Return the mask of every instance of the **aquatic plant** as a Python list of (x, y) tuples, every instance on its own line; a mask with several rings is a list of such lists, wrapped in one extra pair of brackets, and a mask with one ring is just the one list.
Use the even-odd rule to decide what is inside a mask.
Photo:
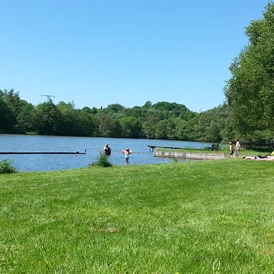
[(97, 161), (90, 164), (90, 166), (95, 166), (106, 167), (110, 167), (114, 165), (109, 161), (109, 156), (108, 156), (105, 154), (100, 152), (100, 153), (97, 157)]
[(16, 168), (12, 166), (11, 161), (8, 159), (4, 159), (4, 160), (0, 162), (0, 174), (7, 173), (13, 173), (17, 172)]

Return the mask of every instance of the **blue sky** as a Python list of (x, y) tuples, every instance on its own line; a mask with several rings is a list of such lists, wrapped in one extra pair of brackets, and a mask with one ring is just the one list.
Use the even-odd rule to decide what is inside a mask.
[(44, 102), (47, 98), (40, 95), (54, 95), (53, 101), (56, 105), (61, 101), (68, 103), (73, 101), (76, 108), (91, 107), (106, 107), (110, 104), (120, 104), (126, 107), (141, 106), (147, 101), (154, 103), (165, 101), (183, 104), (192, 111), (207, 110), (221, 105), (224, 101), (223, 87), (230, 76), (229, 67), (233, 59), (238, 56), (240, 51), (248, 42), (244, 28), (249, 25), (252, 19), (260, 19), (268, 0), (65, 0), (0, 0), (1, 11), (0, 78), (0, 89), (13, 89), (19, 92), (21, 98), (35, 105)]

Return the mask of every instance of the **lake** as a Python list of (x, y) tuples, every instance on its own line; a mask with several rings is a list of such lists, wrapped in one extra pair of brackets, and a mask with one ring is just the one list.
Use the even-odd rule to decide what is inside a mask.
[(129, 165), (142, 164), (152, 164), (167, 163), (173, 161), (171, 158), (159, 158), (153, 157), (153, 154), (148, 147), (148, 145), (171, 146), (182, 147), (201, 148), (211, 144), (207, 143), (161, 140), (137, 139), (110, 138), (76, 137), (50, 136), (24, 135), (0, 134), (0, 152), (77, 152), (75, 151), (84, 152), (86, 149), (86, 154), (82, 155), (70, 154), (57, 154), (52, 155), (46, 154), (40, 154), (0, 155), (0, 160), (9, 159), (19, 172), (44, 171), (62, 170), (86, 167), (97, 160), (97, 157), (107, 142), (112, 150), (112, 154), (109, 158), (110, 162), (116, 165), (124, 165), (124, 155), (120, 152), (124, 149), (128, 148), (134, 153), (130, 155)]

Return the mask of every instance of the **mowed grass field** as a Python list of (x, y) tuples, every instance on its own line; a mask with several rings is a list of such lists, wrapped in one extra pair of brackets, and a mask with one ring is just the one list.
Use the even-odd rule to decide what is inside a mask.
[(106, 168), (95, 167), (82, 169), (52, 172), (5, 174), (0, 175), (0, 204), (1, 208), (0, 229), (0, 273), (149, 273), (154, 274), (183, 273), (274, 273), (274, 161), (253, 161), (234, 158), (216, 161), (203, 161), (179, 162), (157, 165), (125, 166)]

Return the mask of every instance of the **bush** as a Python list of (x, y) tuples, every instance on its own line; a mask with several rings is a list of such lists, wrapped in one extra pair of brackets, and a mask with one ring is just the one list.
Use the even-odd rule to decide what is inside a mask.
[(16, 168), (11, 165), (11, 161), (7, 159), (5, 159), (1, 162), (0, 163), (0, 174), (7, 173), (13, 173), (17, 172)]
[(111, 167), (112, 165), (112, 164), (109, 160), (109, 156), (105, 155), (104, 153), (100, 153), (97, 157), (97, 161), (89, 165), (92, 166), (108, 167)]

